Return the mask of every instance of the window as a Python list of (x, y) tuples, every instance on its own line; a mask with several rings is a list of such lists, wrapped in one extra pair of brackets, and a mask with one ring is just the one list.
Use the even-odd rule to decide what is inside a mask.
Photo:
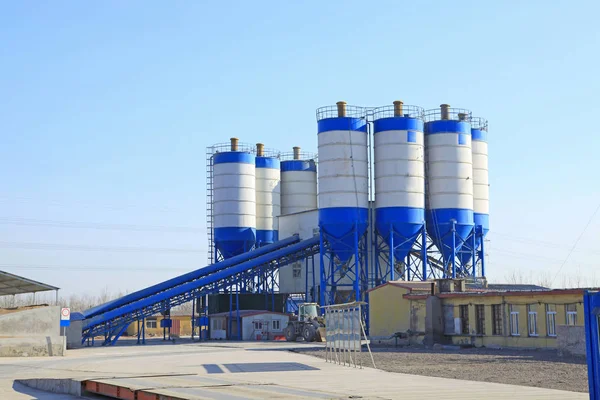
[(547, 331), (547, 335), (553, 337), (557, 336), (556, 335), (556, 305), (554, 304), (547, 304), (546, 307), (546, 315)]
[(147, 320), (146, 323), (146, 328), (150, 329), (154, 329), (157, 328), (157, 321), (155, 320)]
[(529, 304), (531, 305), (528, 305), (528, 332), (529, 336), (538, 336), (537, 317), (537, 305), (533, 304)]
[(223, 322), (224, 322), (222, 318), (214, 318), (212, 321), (212, 329), (215, 330), (223, 330)]
[(262, 322), (260, 321), (254, 321), (253, 323), (255, 331), (256, 330), (262, 330)]
[(278, 331), (281, 330), (280, 324), (280, 320), (277, 319), (272, 321), (272, 328), (274, 331)]
[(493, 319), (492, 334), (495, 335), (502, 335), (503, 333), (503, 326), (502, 305), (500, 304), (493, 304), (492, 307), (492, 321)]
[(575, 304), (567, 304), (566, 306), (565, 304), (566, 316), (566, 324), (572, 326), (576, 325), (577, 323), (577, 305)]
[(469, 306), (467, 305), (460, 305), (459, 308), (459, 315), (461, 322), (461, 333), (464, 334), (469, 334), (469, 314), (468, 316)]
[(478, 304), (480, 305), (475, 305), (476, 330), (476, 334), (481, 335), (485, 335), (485, 308), (483, 304)]
[(519, 336), (519, 314), (518, 307), (515, 305), (509, 305), (510, 315), (510, 334), (513, 336)]
[(296, 263), (294, 264), (293, 265), (293, 278), (300, 278), (301, 276), (302, 267), (300, 263)]

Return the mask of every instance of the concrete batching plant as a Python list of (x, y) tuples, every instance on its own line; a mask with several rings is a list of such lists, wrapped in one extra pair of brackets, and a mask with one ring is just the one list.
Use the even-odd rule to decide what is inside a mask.
[(473, 118), (470, 111), (443, 105), (430, 111), (395, 100), (392, 105), (380, 107), (351, 106), (343, 102), (317, 109), (317, 132), (318, 156), (303, 154), (295, 147), (293, 153), (283, 154), (259, 144), (255, 147), (238, 143), (236, 138), (226, 147), (217, 144), (208, 149), (207, 164), (209, 188), (207, 209), (212, 260), (224, 259), (277, 241), (280, 237), (299, 235), (303, 240), (319, 235), (320, 257), (315, 266), (314, 260), (302, 260), (281, 269), (280, 279), (273, 286), (285, 293), (299, 293), (325, 304), (364, 299), (368, 289), (391, 280), (422, 280), (456, 277), (476, 279), (485, 275), (484, 239), (489, 229), (489, 202), (487, 121), (481, 118)]

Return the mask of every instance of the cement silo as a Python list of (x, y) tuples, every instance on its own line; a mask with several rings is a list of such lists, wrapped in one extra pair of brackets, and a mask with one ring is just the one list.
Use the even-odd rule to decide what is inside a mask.
[[(405, 105), (400, 101), (396, 101), (393, 106), (380, 107), (373, 110), (375, 204), (375, 227), (377, 236), (375, 280), (376, 284), (395, 279), (396, 263), (406, 264), (406, 258), (418, 237), (423, 234), (425, 222), (425, 181), (424, 158), (424, 135), (423, 108)], [(411, 279), (407, 272), (403, 279)]]
[(214, 154), (212, 162), (213, 168), (213, 199), (214, 241), (216, 251), (225, 259), (242, 253), (251, 250), (256, 242), (255, 162), (255, 156), (248, 152), (238, 151), (238, 139), (232, 137), (230, 151)]
[[(363, 288), (361, 280), (366, 279), (362, 264), (360, 244), (368, 225), (368, 144), (367, 125), (362, 107), (347, 106), (345, 102), (339, 102), (333, 107), (324, 107), (317, 110), (318, 132), (318, 151), (319, 157), (318, 180), (319, 226), (322, 241), (327, 243), (327, 252), (324, 243), (321, 247), (321, 258), (328, 256), (330, 260), (326, 271), (321, 273), (321, 304), (331, 304), (337, 301), (336, 293), (347, 280), (355, 299), (360, 299)], [(326, 268), (322, 259), (322, 268)]]
[(455, 277), (457, 264), (456, 256), (471, 233), (474, 225), (473, 214), (473, 174), (472, 161), (470, 111), (450, 108), (448, 104), (441, 104), (440, 109), (430, 110), (425, 113), (425, 141), (426, 163), (426, 201), (427, 205), (426, 214), (427, 231), (433, 242), (441, 253), (446, 274)]
[(281, 162), (281, 215), (285, 215), (317, 209), (317, 170), (314, 156), (310, 157), (303, 157), (299, 147), (293, 147), (293, 159), (289, 160), (285, 160)]
[(278, 240), (278, 218), (280, 214), (280, 162), (278, 158), (265, 156), (263, 144), (259, 143), (256, 146), (255, 172), (256, 180), (256, 244), (258, 247), (273, 243)]

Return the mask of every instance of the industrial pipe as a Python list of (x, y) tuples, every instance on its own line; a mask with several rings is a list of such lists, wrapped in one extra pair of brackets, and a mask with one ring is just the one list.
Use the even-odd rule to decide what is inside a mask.
[(403, 115), (403, 102), (398, 100), (393, 102), (394, 106), (394, 117), (402, 117)]
[(337, 105), (338, 117), (346, 117), (346, 102), (344, 101), (340, 101), (336, 103)]
[(442, 120), (446, 120), (450, 119), (449, 116), (449, 111), (450, 105), (448, 104), (442, 104), (440, 105), (441, 111), (441, 118)]
[(238, 149), (238, 138), (232, 137), (231, 139), (230, 137), (231, 147), (231, 151), (237, 151)]
[(296, 146), (294, 147), (293, 148), (293, 156), (294, 160), (299, 160), (300, 158), (300, 152), (301, 148), (297, 146)]
[(264, 148), (264, 144), (260, 143), (258, 143), (257, 142), (256, 147), (257, 156), (261, 157), (263, 156)]

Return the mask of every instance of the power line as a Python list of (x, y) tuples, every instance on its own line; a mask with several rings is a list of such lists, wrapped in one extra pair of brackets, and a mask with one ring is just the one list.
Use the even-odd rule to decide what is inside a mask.
[(7, 268), (21, 270), (61, 270), (84, 271), (106, 271), (110, 270), (127, 271), (145, 271), (149, 272), (178, 271), (191, 271), (197, 269), (196, 267), (185, 268), (183, 267), (153, 266), (80, 266), (58, 265), (43, 265), (21, 264), (0, 264), (0, 268)]
[(134, 231), (148, 231), (161, 232), (184, 233), (199, 233), (204, 231), (197, 228), (181, 226), (157, 226), (126, 224), (104, 223), (95, 223), (72, 221), (65, 221), (12, 217), (0, 217), (0, 224), (16, 225), (21, 226), (43, 226), (64, 228), (85, 229), (111, 230)]
[[(82, 207), (87, 208), (117, 210), (121, 210), (139, 209), (143, 204), (109, 204), (103, 203), (95, 204), (84, 201), (78, 201), (70, 198), (70, 203), (66, 203), (61, 201), (44, 199), (43, 204), (47, 206), (71, 207), (75, 204)], [(18, 197), (12, 197), (0, 196), (0, 202), (32, 202), (39, 203), (41, 198), (20, 196)], [(154, 205), (149, 204), (151, 210), (159, 212), (171, 213), (180, 211), (179, 209), (167, 207), (166, 206)]]
[(92, 246), (86, 245), (64, 244), (47, 243), (25, 242), (10, 242), (0, 241), (0, 248), (24, 249), (31, 250), (55, 250), (78, 251), (101, 251), (124, 252), (153, 252), (176, 253), (199, 253), (206, 254), (206, 250), (178, 248), (164, 248), (142, 247), (112, 246)]
[(600, 210), (600, 202), (591, 216), (588, 220), (584, 228), (576, 240), (571, 249), (564, 260), (558, 271), (552, 281), (551, 284), (555, 281), (562, 269), (575, 249), (575, 248), (587, 230), (589, 226), (599, 210)]

